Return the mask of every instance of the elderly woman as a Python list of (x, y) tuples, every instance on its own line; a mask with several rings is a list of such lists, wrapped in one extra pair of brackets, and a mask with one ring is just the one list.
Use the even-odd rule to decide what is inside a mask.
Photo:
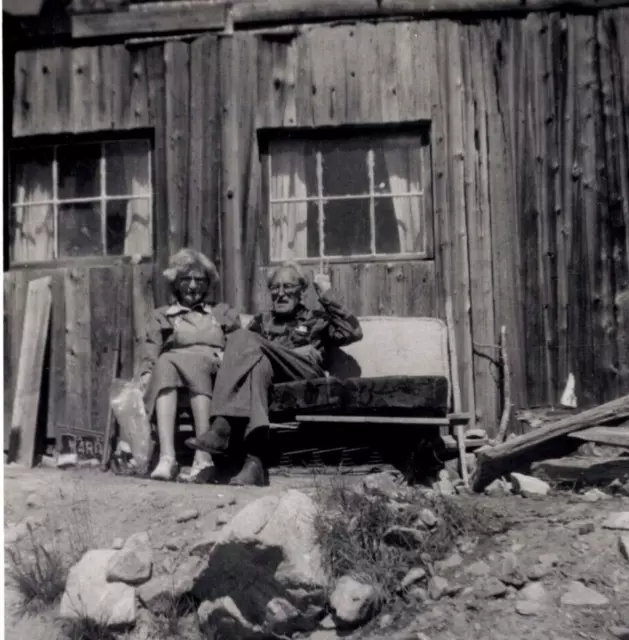
[(317, 275), (313, 283), (322, 308), (317, 310), (310, 309), (302, 303), (302, 295), (308, 284), (299, 265), (289, 262), (275, 269), (269, 276), (268, 287), (272, 303), (272, 310), (255, 316), (246, 329), (237, 331), (231, 335), (226, 348), (222, 365), (215, 382), (210, 431), (185, 442), (193, 449), (216, 455), (224, 454), (229, 448), (232, 429), (238, 427), (243, 428), (246, 456), (242, 470), (231, 480), (231, 484), (260, 485), (266, 482), (264, 459), (265, 445), (268, 434), (268, 394), (271, 384), (317, 378), (325, 375), (322, 365), (325, 351), (331, 347), (343, 346), (362, 339), (362, 332), (358, 320), (335, 299), (329, 278), (322, 274)]
[[(182, 249), (172, 257), (164, 274), (170, 285), (175, 304), (155, 309), (150, 319), (144, 344), (145, 350), (140, 380), (145, 392), (145, 403), (148, 415), (156, 417), (160, 449), (160, 460), (151, 477), (158, 480), (174, 480), (179, 471), (175, 456), (174, 438), (178, 396), (181, 389), (189, 393), (196, 434), (202, 438), (209, 428), (213, 380), (222, 359), (227, 334), (241, 327), (239, 315), (225, 304), (210, 305), (208, 297), (219, 277), (215, 266), (203, 253), (190, 249)], [(210, 481), (214, 471), (211, 456), (199, 450), (195, 456), (190, 476), (180, 478), (186, 481), (201, 483)]]

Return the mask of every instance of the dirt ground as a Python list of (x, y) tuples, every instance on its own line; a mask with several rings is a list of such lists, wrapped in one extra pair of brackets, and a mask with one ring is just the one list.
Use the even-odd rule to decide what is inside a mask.
[[(542, 581), (552, 599), (548, 610), (541, 615), (524, 617), (516, 613), (514, 597), (472, 602), (463, 595), (445, 598), (429, 605), (417, 605), (390, 613), (400, 618), (400, 625), (420, 616), (423, 633), (431, 640), (565, 640), (614, 638), (611, 629), (614, 625), (629, 627), (629, 563), (621, 557), (618, 548), (618, 532), (604, 530), (600, 525), (610, 511), (629, 511), (629, 498), (617, 498), (591, 503), (574, 494), (564, 493), (537, 500), (511, 496), (502, 498), (468, 497), (502, 511), (512, 523), (511, 528), (479, 546), (465, 560), (466, 566), (476, 559), (491, 560), (493, 554), (513, 550), (524, 568), (534, 565), (541, 554), (556, 553), (560, 562)], [(92, 547), (110, 547), (116, 538), (124, 538), (136, 532), (147, 531), (157, 552), (156, 562), (173, 563), (188, 553), (189, 548), (251, 501), (263, 495), (282, 493), (287, 488), (313, 489), (315, 479), (311, 476), (291, 477), (272, 476), (271, 487), (254, 489), (222, 486), (190, 486), (103, 474), (97, 469), (62, 471), (51, 469), (26, 470), (8, 465), (5, 469), (5, 531), (28, 518), (53, 521), (60, 536), (73, 513), (86, 521), (83, 535), (89, 536)], [(42, 612), (39, 616), (21, 617), (15, 613), (16, 596), (8, 584), (5, 593), (5, 627), (7, 640), (55, 640), (59, 629), (52, 612)], [(597, 608), (561, 606), (559, 600), (571, 580), (580, 580), (608, 598), (610, 604)], [(470, 579), (459, 567), (444, 575), (454, 583), (469, 584)], [(190, 509), (198, 510), (198, 517), (183, 523), (177, 523), (178, 516)], [(379, 627), (376, 620), (370, 627), (371, 634)], [(354, 637), (365, 637), (366, 631)]]

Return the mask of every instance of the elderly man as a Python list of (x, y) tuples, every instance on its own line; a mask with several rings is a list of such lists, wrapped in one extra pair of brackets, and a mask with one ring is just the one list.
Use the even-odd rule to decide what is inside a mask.
[(231, 480), (231, 484), (248, 485), (263, 485), (266, 481), (264, 454), (269, 425), (268, 408), (269, 389), (272, 384), (317, 378), (325, 375), (322, 365), (327, 348), (347, 345), (362, 339), (362, 330), (356, 317), (347, 310), (335, 299), (329, 278), (322, 274), (316, 276), (313, 283), (321, 304), (322, 310), (309, 309), (302, 302), (302, 296), (308, 284), (299, 265), (289, 262), (274, 270), (269, 276), (268, 285), (273, 310), (256, 315), (246, 329), (237, 330), (230, 335), (224, 354), (223, 363), (215, 380), (210, 431), (186, 442), (191, 448), (215, 455), (225, 454), (229, 449), (233, 428), (243, 428), (246, 456), (242, 470)]

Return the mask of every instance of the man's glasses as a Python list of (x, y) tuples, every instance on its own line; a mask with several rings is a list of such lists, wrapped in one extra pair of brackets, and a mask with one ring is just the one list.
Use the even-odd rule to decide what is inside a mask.
[(300, 287), (296, 285), (273, 284), (268, 288), (272, 296), (277, 296), (283, 291), (286, 295), (290, 296), (295, 294), (299, 291)]
[(184, 276), (179, 279), (180, 283), (187, 286), (194, 282), (200, 285), (207, 284), (209, 280), (205, 277)]

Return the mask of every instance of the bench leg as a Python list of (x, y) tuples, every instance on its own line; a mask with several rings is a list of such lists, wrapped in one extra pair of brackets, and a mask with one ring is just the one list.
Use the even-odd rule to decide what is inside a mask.
[(465, 487), (469, 489), (469, 476), (467, 468), (466, 459), (465, 432), (463, 424), (457, 424), (454, 426), (455, 436), (457, 443), (462, 480), (463, 480)]

